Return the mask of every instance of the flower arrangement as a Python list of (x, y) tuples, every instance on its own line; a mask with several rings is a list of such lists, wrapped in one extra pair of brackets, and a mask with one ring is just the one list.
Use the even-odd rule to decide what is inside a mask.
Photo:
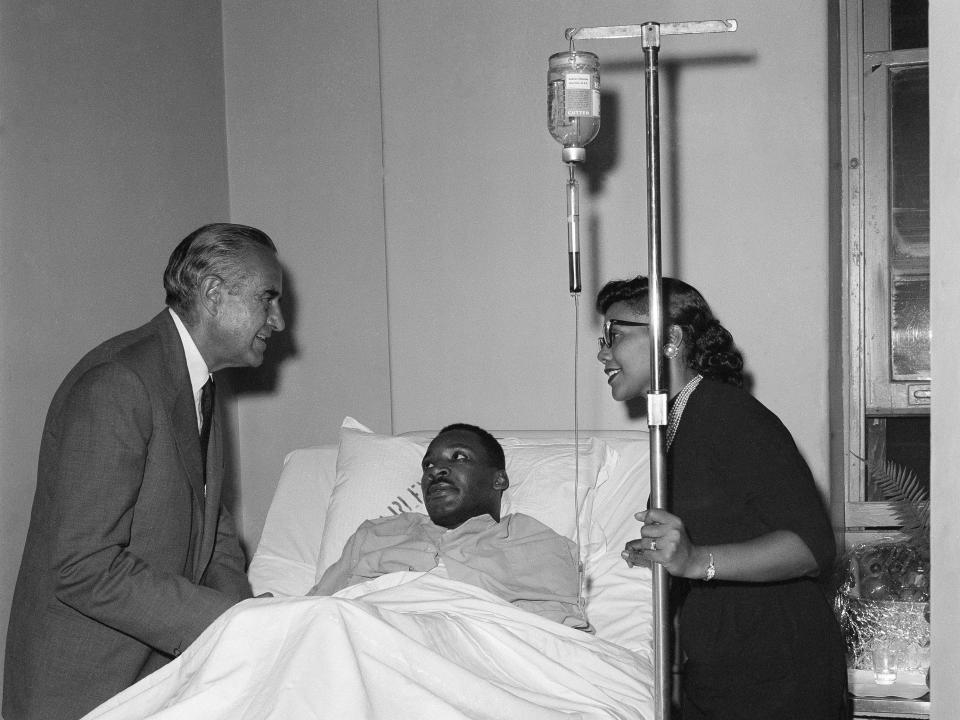
[(919, 481), (915, 473), (890, 461), (871, 473), (876, 488), (891, 504), (901, 528), (897, 536), (855, 546), (846, 553), (842, 563), (835, 605), (847, 646), (850, 673), (875, 670), (874, 658), (878, 649), (893, 653), (895, 669), (904, 677), (916, 677), (922, 685), (929, 662), (929, 602), (930, 582), (929, 503), (927, 490)]
[(849, 577), (842, 590), (851, 596), (869, 600), (904, 602), (927, 602), (929, 598), (929, 559), (922, 556), (922, 551), (908, 541), (890, 541), (859, 545), (849, 553)]

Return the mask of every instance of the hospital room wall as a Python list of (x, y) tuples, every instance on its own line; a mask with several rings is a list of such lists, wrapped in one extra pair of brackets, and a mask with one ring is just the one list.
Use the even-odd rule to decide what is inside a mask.
[[(546, 133), (545, 76), (548, 55), (566, 48), (564, 27), (715, 17), (719, 10), (708, 0), (657, 3), (655, 18), (629, 0), (593, 3), (576, 0), (486, 0), (482, 3), (423, 0), (267, 4), (224, 0), (223, 15), (229, 178), (233, 220), (260, 223), (277, 238), (286, 261), (292, 343), (270, 383), (242, 387), (237, 411), (244, 533), (251, 547), (257, 541), (284, 453), (295, 447), (334, 440), (341, 417), (350, 414), (379, 431), (425, 429), (464, 419), (495, 428), (565, 428), (573, 426), (574, 363), (578, 368), (579, 422), (585, 428), (646, 427), (611, 399), (595, 357), (598, 328), (591, 300), (603, 280), (646, 272), (642, 55), (637, 41), (580, 43), (602, 56), (603, 126), (581, 176), (584, 290), (579, 303), (579, 345), (574, 358), (574, 303), (568, 292), (563, 167), (559, 147)], [(827, 45), (828, 3), (762, 3), (740, 0), (725, 4), (723, 15), (740, 20), (737, 33), (663, 38), (661, 102), (664, 269), (701, 287), (746, 352), (756, 394), (790, 426), (825, 493), (828, 485), (828, 279), (829, 235)]]
[[(790, 427), (825, 493), (828, 483), (829, 250), (828, 3), (759, 3), (754, 0), (661, 2), (641, 6), (626, 0), (609, 2), (489, 0), (482, 3), (381, 2), (381, 40), (386, 220), (394, 430), (403, 431), (466, 418), (492, 427), (571, 427), (574, 419), (574, 304), (568, 292), (564, 192), (566, 169), (546, 128), (546, 67), (549, 54), (567, 49), (565, 27), (735, 17), (740, 25), (736, 33), (662, 38), (661, 60), (663, 272), (681, 276), (701, 289), (744, 350), (755, 393)], [(599, 138), (589, 147), (581, 182), (584, 288), (580, 301), (578, 363), (579, 419), (582, 428), (646, 427), (611, 398), (596, 357), (598, 326), (592, 299), (604, 280), (647, 272), (643, 54), (638, 40), (578, 42), (600, 56), (604, 114)]]
[(101, 0), (95, 3), (0, 0), (0, 113), (0, 369), (0, 674), (9, 611), (34, 492), (38, 450), (45, 410), (60, 380), (77, 360), (98, 341), (147, 321), (164, 306), (161, 274), (173, 243), (202, 222), (228, 216), (219, 5), (182, 0), (159, 3), (143, 0)]
[(262, 226), (277, 243), (284, 266), (284, 310), (288, 329), (272, 339), (265, 366), (256, 372), (238, 371), (231, 378), (236, 395), (236, 454), (240, 467), (240, 521), (248, 552), (255, 550), (286, 452), (337, 440), (341, 419), (350, 414), (382, 432), (391, 430), (389, 338), (382, 182), (377, 0), (291, 0), (282, 4), (223, 0), (224, 74), (232, 220)]

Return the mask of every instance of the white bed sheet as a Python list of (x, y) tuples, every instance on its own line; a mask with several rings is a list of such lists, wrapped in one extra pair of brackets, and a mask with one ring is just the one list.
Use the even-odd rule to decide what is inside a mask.
[(395, 573), (348, 589), (331, 598), (306, 597), (248, 600), (225, 613), (180, 657), (87, 715), (83, 720), (219, 720), (357, 718), (376, 720), (432, 719), (441, 720), (512, 718), (544, 720), (609, 718), (643, 720), (653, 717), (650, 658), (522, 610), (476, 587), (423, 573)]

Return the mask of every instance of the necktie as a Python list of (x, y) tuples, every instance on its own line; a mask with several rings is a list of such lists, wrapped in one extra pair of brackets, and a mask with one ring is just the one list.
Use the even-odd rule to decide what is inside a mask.
[(203, 465), (204, 480), (206, 480), (207, 454), (214, 404), (214, 384), (211, 376), (202, 387), (200, 404), (201, 408), (201, 419), (200, 442)]

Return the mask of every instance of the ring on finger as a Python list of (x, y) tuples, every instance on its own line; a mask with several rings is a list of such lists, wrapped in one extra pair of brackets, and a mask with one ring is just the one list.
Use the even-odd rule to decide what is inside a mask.
[(651, 540), (650, 547), (650, 551), (656, 551), (657, 549), (657, 542), (654, 538), (654, 540)]

